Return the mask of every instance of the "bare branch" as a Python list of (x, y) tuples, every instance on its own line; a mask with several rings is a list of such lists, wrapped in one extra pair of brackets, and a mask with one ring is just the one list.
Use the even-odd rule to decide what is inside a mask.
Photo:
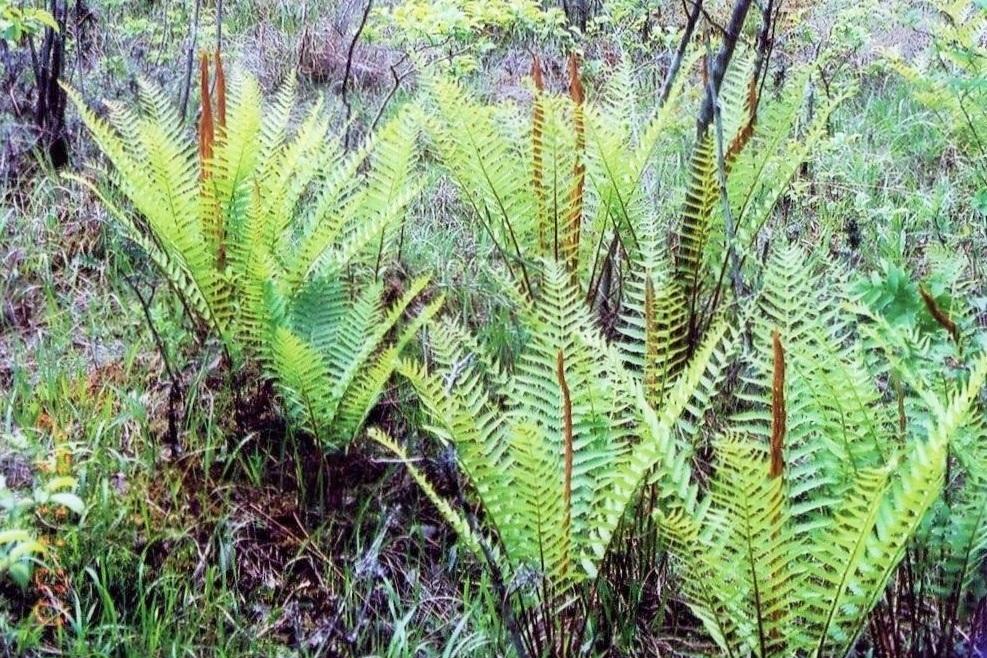
[(702, 139), (713, 120), (714, 104), (720, 90), (720, 86), (728, 66), (732, 58), (739, 37), (753, 0), (738, 0), (735, 4), (728, 24), (724, 32), (722, 44), (710, 69), (710, 81), (697, 122), (697, 139)]
[(196, 47), (201, 5), (201, 0), (194, 0), (194, 6), (193, 17), (190, 26), (190, 39), (187, 51), (185, 76), (179, 103), (181, 110), (181, 114), (183, 121), (187, 116), (187, 109), (194, 63), (194, 55)]
[(351, 117), (352, 109), (348, 96), (349, 85), (349, 81), (351, 74), (352, 64), (356, 46), (368, 20), (370, 12), (372, 8), (373, 0), (368, 0), (360, 22), (349, 46), (341, 90), (341, 98), (346, 110), (345, 115), (345, 119), (346, 127), (344, 135), (344, 148), (349, 149), (350, 126), (349, 122)]
[(677, 76), (686, 51), (694, 33), (696, 25), (702, 10), (703, 0), (693, 0), (692, 9), (687, 16), (686, 26), (676, 52), (664, 79), (659, 96), (658, 105), (660, 107), (666, 103), (673, 84)]

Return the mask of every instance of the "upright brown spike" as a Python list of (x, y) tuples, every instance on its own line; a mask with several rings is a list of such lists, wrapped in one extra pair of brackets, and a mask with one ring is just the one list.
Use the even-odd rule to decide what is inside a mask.
[(532, 61), (531, 74), (536, 91), (540, 92), (544, 90), (544, 79), (540, 59), (537, 54), (532, 54)]
[(202, 107), (199, 124), (199, 150), (202, 178), (208, 177), (208, 171), (207, 162), (212, 159), (213, 145), (215, 133), (212, 110), (209, 79), (209, 58), (207, 52), (202, 52), (200, 58), (200, 86)]
[(569, 58), (568, 65), (570, 98), (573, 102), (573, 126), (576, 143), (576, 161), (572, 171), (576, 183), (572, 189), (570, 204), (570, 211), (566, 228), (566, 253), (569, 264), (575, 275), (578, 265), (578, 256), (583, 208), (583, 200), (585, 181), (585, 166), (583, 160), (585, 148), (585, 129), (583, 109), (584, 97), (584, 90), (580, 77), (580, 60), (578, 54), (572, 53)]
[(785, 384), (785, 351), (778, 331), (774, 330), (772, 336), (774, 361), (772, 385), (772, 427), (770, 449), (770, 477), (774, 478), (781, 477), (784, 471), (784, 461), (783, 450), (787, 419), (784, 392)]
[(216, 81), (216, 105), (218, 125), (224, 130), (226, 126), (226, 88), (225, 75), (220, 48), (215, 49)]
[(734, 162), (749, 142), (753, 136), (758, 116), (759, 99), (757, 81), (757, 76), (753, 76), (748, 82), (747, 99), (747, 118), (744, 124), (732, 140), (724, 156), (725, 166), (728, 173)]
[[(770, 448), (770, 456), (769, 479), (776, 480), (784, 477), (784, 441), (786, 430), (787, 414), (784, 395), (785, 377), (785, 351), (779, 333), (776, 328), (772, 333), (773, 355), (772, 404), (772, 428)], [(781, 609), (770, 612), (770, 618), (776, 623), (781, 621)], [(774, 642), (779, 639), (777, 626), (773, 626), (770, 632), (770, 637)], [(776, 508), (774, 522), (780, 525), (782, 521), (781, 514), (781, 508)], [(774, 540), (779, 541), (779, 536), (774, 532)]]
[(562, 395), (564, 470), (563, 497), (566, 513), (566, 530), (568, 535), (568, 530), (571, 525), (573, 464), (574, 455), (573, 450), (573, 428), (572, 405), (570, 391), (565, 376), (564, 352), (560, 349), (557, 353), (556, 372)]
[(580, 70), (580, 58), (578, 54), (574, 53), (569, 55), (568, 63), (569, 91), (571, 100), (577, 105), (582, 105), (584, 101), (584, 89), (581, 81)]
[(938, 304), (935, 299), (927, 289), (923, 285), (919, 285), (919, 291), (925, 305), (930, 314), (936, 321), (941, 326), (949, 333), (954, 343), (959, 347), (960, 339), (960, 333), (956, 324)]

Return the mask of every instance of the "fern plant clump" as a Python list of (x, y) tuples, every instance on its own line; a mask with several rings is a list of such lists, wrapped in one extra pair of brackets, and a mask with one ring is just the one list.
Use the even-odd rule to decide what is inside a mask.
[[(633, 110), (621, 102), (621, 85), (629, 79), (618, 70), (601, 103), (588, 102), (576, 56), (569, 59), (567, 96), (546, 93), (537, 57), (532, 68), (534, 95), (529, 117), (511, 106), (482, 104), (455, 83), (433, 78), (427, 85), (428, 101), (436, 112), (421, 120), (447, 174), (455, 183), (471, 215), (495, 247), (509, 276), (526, 342), (516, 363), (499, 365), (453, 324), (429, 325), (427, 366), (401, 365), (399, 372), (412, 383), (429, 416), (428, 431), (455, 449), (459, 465), (483, 509), (483, 528), (437, 494), (423, 474), (409, 464), (414, 478), (465, 540), (498, 573), (513, 581), (533, 572), (543, 585), (513, 596), (529, 655), (566, 655), (598, 621), (590, 611), (610, 578), (606, 560), (653, 544), (649, 538), (631, 537), (626, 527), (654, 525), (647, 518), (652, 510), (668, 511), (670, 504), (699, 513), (700, 480), (689, 465), (704, 435), (704, 419), (741, 344), (737, 335), (748, 318), (719, 313), (715, 299), (725, 295), (716, 280), (727, 260), (726, 236), (718, 218), (724, 193), (746, 239), (759, 234), (799, 165), (822, 138), (822, 127), (841, 96), (822, 108), (800, 141), (792, 139), (808, 74), (802, 74), (780, 97), (759, 110), (750, 92), (756, 81), (752, 58), (744, 56), (732, 64), (723, 95), (730, 146), (727, 188), (722, 190), (709, 134), (694, 149), (677, 248), (669, 251), (659, 238), (661, 208), (649, 207), (647, 195), (659, 145), (677, 131), (681, 84), (639, 132), (634, 129)], [(404, 459), (405, 448), (376, 430), (374, 437)], [(748, 254), (738, 236), (732, 236), (737, 253)]]
[[(388, 380), (401, 349), (423, 321), (437, 310), (440, 300), (427, 303), (416, 321), (392, 342), (389, 336), (413, 301), (421, 295), (427, 279), (417, 279), (391, 304), (385, 304), (380, 270), (383, 254), (392, 248), (393, 235), (417, 189), (414, 183), (417, 130), (406, 113), (399, 113), (366, 147), (347, 153), (339, 140), (329, 135), (330, 121), (318, 102), (296, 123), (295, 82), (286, 82), (272, 104), (265, 106), (258, 83), (246, 73), (236, 76), (228, 91), (221, 59), (216, 55), (215, 105), (212, 100), (208, 55), (201, 58), (201, 109), (197, 142), (188, 134), (181, 117), (158, 87), (142, 81), (139, 108), (109, 101), (105, 120), (89, 109), (72, 89), (69, 94), (113, 169), (108, 178), (113, 195), (92, 186), (126, 237), (137, 244), (162, 274), (200, 330), (218, 338), (234, 363), (253, 362), (274, 379), (298, 424), (329, 445), (340, 445), (354, 436)], [(129, 208), (115, 202), (122, 195)]]
[[(513, 580), (532, 574), (543, 583), (517, 595), (519, 607), (534, 606), (523, 633), (531, 656), (546, 650), (568, 652), (578, 645), (588, 617), (569, 605), (557, 620), (552, 611), (576, 592), (590, 596), (623, 517), (647, 477), (661, 480), (663, 497), (689, 499), (688, 452), (678, 438), (679, 422), (709, 381), (717, 381), (738, 336), (719, 323), (689, 366), (672, 383), (660, 412), (647, 403), (640, 382), (626, 369), (616, 348), (606, 343), (562, 264), (548, 261), (543, 266), (544, 276), (537, 300), (520, 310), (530, 339), (512, 372), (507, 372), (455, 324), (445, 322), (430, 326), (428, 345), (431, 362), (427, 366), (404, 361), (398, 372), (412, 384), (428, 415), (428, 431), (454, 449), (463, 472), (482, 505), (484, 520), (481, 528), (435, 492), (425, 476), (408, 462), (412, 475), (467, 543), (496, 573)], [(375, 439), (406, 460), (405, 449), (380, 431), (371, 430)]]
[[(0, 651), (176, 653), (248, 647), (252, 653), (609, 658), (668, 655), (743, 658), (972, 658), (987, 651), (987, 320), (979, 205), (966, 187), (983, 184), (984, 0), (936, 1), (941, 27), (925, 36), (929, 60), (893, 61), (901, 76), (848, 75), (831, 53), (775, 34), (787, 11), (813, 22), (813, 11), (776, 0), (684, 3), (684, 33), (667, 31), (668, 7), (582, 2), (549, 12), (551, 32), (517, 34), (481, 2), (455, 0), (441, 17), (463, 27), (393, 57), (370, 55), (395, 33), (379, 18), (422, 15), (428, 2), (342, 8), (332, 27), (353, 32), (344, 60), (335, 40), (320, 51), (306, 5), (285, 10), (283, 28), (300, 29), (297, 64), (309, 79), (302, 92), (290, 76), (269, 98), (253, 74), (226, 70), (219, 53), (201, 53), (188, 116), (155, 84), (140, 80), (135, 102), (108, 102), (97, 111), (65, 87), (107, 167), (71, 177), (98, 198), (127, 247), (136, 246), (183, 314), (162, 336), (156, 324), (162, 305), (139, 298), (154, 344), (131, 321), (100, 328), (97, 311), (65, 330), (49, 316), (39, 338), (0, 340), (0, 386), (12, 383), (0, 436), (58, 444), (52, 410), (78, 450), (79, 477), (38, 484), (44, 466), (0, 456), (0, 574), (33, 600), (0, 601)], [(189, 450), (162, 451), (156, 435), (158, 391), (131, 395), (154, 347), (171, 381), (168, 434), (181, 449), (173, 411), (183, 402)], [(192, 335), (227, 377), (217, 405), (202, 405), (187, 363), (173, 369), (171, 345), (187, 346)], [(223, 4), (195, 2), (189, 25), (193, 50), (201, 29), (237, 50), (253, 17), (223, 22)], [(13, 302), (0, 315), (2, 339), (25, 316), (17, 306), (55, 273), (14, 253)], [(57, 340), (95, 326), (123, 347), (107, 360)], [(948, 128), (917, 155), (901, 145), (940, 120)], [(640, 28), (649, 44), (680, 42), (677, 50), (625, 49)], [(460, 303), (446, 304), (427, 274), (434, 267)], [(62, 9), (58, 26), (81, 33), (85, 18)], [(456, 42), (483, 55), (465, 75)], [(341, 86), (322, 89), (323, 73), (343, 62)], [(896, 169), (905, 152), (938, 169)], [(844, 39), (849, 13), (832, 25), (834, 41)], [(287, 424), (267, 423), (272, 398)], [(601, 12), (577, 29), (572, 13)], [(59, 312), (65, 292), (44, 287)], [(505, 60), (489, 45), (502, 40), (512, 51)], [(371, 124), (366, 140), (354, 146), (350, 135)], [(120, 304), (110, 287), (99, 312)], [(618, 15), (641, 18), (615, 30)], [(206, 398), (225, 382), (210, 376)], [(215, 419), (233, 406), (234, 422)]]
[[(982, 436), (979, 400), (987, 375), (987, 355), (973, 355), (967, 377), (950, 387), (943, 398), (919, 380), (907, 380), (911, 394), (900, 400), (888, 399), (876, 388), (867, 353), (874, 345), (852, 339), (856, 332), (877, 330), (873, 317), (865, 314), (857, 321), (846, 312), (853, 300), (839, 274), (820, 277), (817, 262), (793, 247), (778, 249), (767, 265), (740, 399), (743, 408), (714, 441), (714, 475), (703, 497), (686, 506), (656, 510), (660, 531), (675, 559), (687, 601), (716, 645), (727, 655), (773, 656), (777, 655), (848, 656), (910, 547), (924, 542), (925, 528), (942, 497), (951, 472), (971, 460), (970, 436)], [(960, 559), (956, 568), (965, 572), (984, 552), (982, 523), (974, 512), (968, 528), (952, 530), (973, 551)], [(968, 472), (971, 486), (979, 486), (980, 468)]]

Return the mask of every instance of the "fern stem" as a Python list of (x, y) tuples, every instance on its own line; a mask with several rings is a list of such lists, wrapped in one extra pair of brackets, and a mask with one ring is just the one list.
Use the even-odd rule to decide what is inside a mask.
[(557, 351), (556, 364), (556, 372), (562, 396), (563, 431), (564, 467), (563, 500), (565, 507), (565, 516), (563, 532), (566, 539), (566, 556), (561, 569), (563, 576), (568, 570), (568, 564), (570, 547), (568, 546), (572, 522), (572, 488), (573, 466), (573, 425), (572, 404), (569, 387), (565, 375), (565, 358), (562, 349)]
[[(714, 103), (715, 138), (717, 173), (723, 211), (727, 258), (730, 265), (731, 282), (733, 286), (735, 298), (739, 300), (743, 291), (743, 281), (735, 243), (735, 225), (727, 189), (727, 171), (726, 156), (724, 150), (724, 135), (721, 110), (718, 97), (720, 90), (718, 84), (714, 87), (714, 74), (710, 71), (707, 76), (708, 80), (708, 92)], [(707, 41), (707, 64), (709, 54), (708, 50), (709, 46)]]
[(702, 8), (703, 0), (693, 0), (692, 9), (687, 16), (687, 22), (676, 52), (667, 72), (659, 94), (658, 107), (664, 106), (668, 99), (674, 82), (677, 76), (686, 51), (694, 33)]

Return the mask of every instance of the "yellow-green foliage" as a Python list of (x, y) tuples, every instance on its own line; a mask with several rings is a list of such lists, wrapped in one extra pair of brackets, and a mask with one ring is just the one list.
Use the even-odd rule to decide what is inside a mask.
[[(139, 108), (109, 102), (106, 120), (89, 110), (72, 91), (68, 92), (114, 170), (108, 177), (113, 194), (99, 194), (128, 239), (137, 243), (158, 268), (201, 328), (217, 335), (237, 363), (243, 358), (255, 360), (277, 381), (290, 410), (308, 430), (330, 444), (350, 438), (375, 402), (415, 324), (394, 342), (384, 340), (426, 282), (417, 280), (393, 307), (384, 309), (377, 265), (416, 190), (412, 182), (416, 158), (416, 129), (406, 113), (399, 113), (370, 144), (353, 153), (345, 152), (339, 140), (329, 135), (329, 121), (319, 104), (297, 118), (293, 83), (286, 84), (272, 104), (265, 104), (256, 80), (241, 74), (232, 87), (224, 125), (217, 120), (215, 139), (204, 154), (202, 137), (198, 147), (161, 90), (142, 82)], [(437, 309), (437, 302), (429, 306), (422, 320)], [(118, 204), (121, 195), (129, 205)]]
[[(687, 369), (671, 383), (662, 409), (657, 413), (646, 401), (642, 385), (623, 365), (619, 353), (602, 338), (562, 265), (547, 261), (538, 301), (522, 310), (523, 324), (530, 338), (511, 374), (503, 371), (475, 342), (450, 322), (438, 324), (429, 331), (430, 365), (403, 362), (398, 371), (412, 383), (429, 417), (428, 431), (455, 448), (462, 469), (483, 505), (485, 537), (469, 531), (469, 545), (493, 544), (510, 574), (528, 567), (542, 572), (562, 589), (595, 577), (623, 514), (648, 474), (663, 483), (663, 496), (689, 500), (687, 454), (676, 438), (677, 424), (706, 380), (716, 380), (726, 361), (725, 352), (738, 338), (719, 323)], [(459, 530), (469, 525), (444, 501), (440, 506)]]
[[(950, 452), (958, 452), (965, 428), (977, 415), (976, 401), (987, 376), (987, 357), (979, 356), (967, 381), (948, 393), (944, 401), (924, 388), (915, 399), (926, 408), (909, 410), (911, 416), (922, 419), (903, 437), (895, 401), (884, 398), (876, 388), (851, 333), (839, 276), (823, 278), (814, 273), (819, 267), (795, 248), (779, 248), (768, 266), (747, 360), (749, 376), (742, 396), (750, 410), (738, 415), (714, 443), (716, 473), (705, 496), (691, 506), (659, 510), (656, 514), (678, 564), (689, 604), (724, 653), (736, 656), (812, 655), (842, 657), (847, 655), (922, 522), (941, 495)], [(783, 387), (787, 425), (780, 456), (785, 466), (779, 475), (770, 474), (769, 436), (772, 432), (772, 385), (776, 364), (770, 336), (776, 330), (784, 345)], [(977, 513), (955, 530), (978, 555), (984, 551), (984, 528)], [(963, 558), (956, 568), (965, 574), (970, 564)]]
[(934, 29), (932, 46), (914, 62), (907, 62), (898, 54), (891, 54), (889, 59), (893, 67), (908, 81), (917, 100), (936, 113), (942, 124), (978, 162), (981, 170), (987, 169), (987, 85), (984, 81), (984, 63), (987, 59), (987, 10), (982, 3), (971, 0), (937, 0), (931, 4), (935, 5), (939, 19)]

